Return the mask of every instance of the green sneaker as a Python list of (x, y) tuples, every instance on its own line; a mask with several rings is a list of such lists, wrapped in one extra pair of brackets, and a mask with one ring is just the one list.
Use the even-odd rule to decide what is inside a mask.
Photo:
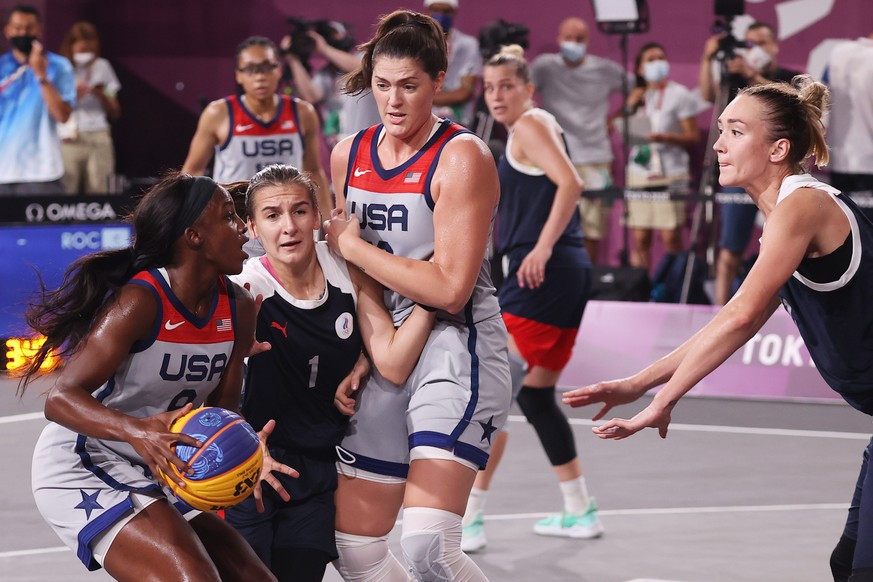
[(550, 536), (565, 537), (577, 539), (591, 539), (600, 537), (604, 532), (604, 527), (597, 514), (597, 507), (593, 496), (585, 512), (578, 514), (563, 513), (558, 515), (551, 515), (535, 524), (534, 529), (535, 534)]
[(470, 525), (462, 527), (461, 551), (468, 553), (472, 553), (485, 548), (487, 541), (484, 530), (484, 519), (483, 515), (480, 511), (476, 515), (473, 521)]

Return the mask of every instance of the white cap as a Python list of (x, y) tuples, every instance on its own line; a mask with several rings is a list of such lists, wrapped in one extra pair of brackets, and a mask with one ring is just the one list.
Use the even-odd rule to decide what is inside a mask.
[(429, 7), (434, 4), (445, 4), (450, 6), (455, 9), (459, 8), (458, 7), (458, 0), (424, 0), (424, 6)]

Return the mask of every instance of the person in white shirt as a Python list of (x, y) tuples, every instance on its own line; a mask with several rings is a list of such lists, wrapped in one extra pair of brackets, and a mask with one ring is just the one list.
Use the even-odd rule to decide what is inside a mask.
[(81, 21), (74, 24), (66, 34), (59, 53), (73, 62), (76, 82), (77, 103), (69, 120), (58, 128), (62, 141), (61, 148), (64, 164), (63, 184), (68, 194), (95, 194), (108, 192), (108, 177), (115, 172), (115, 156), (110, 124), (120, 118), (121, 110), (117, 95), (121, 86), (111, 64), (100, 56), (100, 42), (96, 27), (91, 22)]

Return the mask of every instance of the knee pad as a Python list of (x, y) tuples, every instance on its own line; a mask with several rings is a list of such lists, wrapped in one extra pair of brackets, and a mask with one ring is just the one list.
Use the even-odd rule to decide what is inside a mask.
[(408, 578), (406, 571), (389, 550), (388, 541), (388, 535), (377, 537), (361, 536), (349, 534), (335, 531), (336, 543), (339, 557), (336, 562), (337, 569), (345, 581), (352, 582), (380, 582), (384, 581), (395, 582), (406, 582)]
[(404, 508), (401, 543), (404, 557), (416, 582), (445, 582), (459, 579), (460, 570), (468, 559), (460, 550), (461, 534), (461, 516), (439, 509), (422, 507)]
[(517, 398), (523, 386), (523, 383), (528, 371), (528, 366), (526, 361), (521, 356), (510, 351), (508, 357), (510, 373), (513, 400)]
[(843, 535), (835, 547), (830, 558), (830, 566), (835, 582), (847, 582), (852, 574), (852, 567), (856, 541)]
[(540, 440), (550, 462), (554, 467), (565, 464), (577, 457), (574, 438), (572, 430), (566, 417), (555, 402), (555, 387), (541, 388), (531, 388), (526, 386), (521, 389), (517, 402), (528, 421), (532, 424)]

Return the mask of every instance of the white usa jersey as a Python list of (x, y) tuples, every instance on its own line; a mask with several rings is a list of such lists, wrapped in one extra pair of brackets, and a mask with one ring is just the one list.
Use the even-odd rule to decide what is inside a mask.
[(250, 112), (239, 97), (231, 96), (224, 98), (228, 108), (229, 125), (228, 136), (224, 143), (216, 147), (213, 177), (217, 183), (229, 183), (241, 180), (248, 180), (256, 173), (268, 165), (277, 163), (290, 165), (302, 170), (304, 147), (303, 135), (300, 125), (296, 99), (284, 95), (280, 97), (275, 117), (269, 122), (262, 121)]
[[(382, 125), (371, 127), (357, 134), (351, 146), (344, 190), (348, 215), (355, 215), (360, 222), (362, 238), (374, 245), (395, 255), (425, 261), (430, 259), (434, 252), (434, 239), (433, 210), (436, 206), (429, 188), (443, 148), (455, 136), (470, 132), (459, 125), (443, 119), (426, 144), (406, 162), (390, 170), (383, 168), (378, 157), (377, 148)], [(472, 296), (465, 309), (456, 315), (440, 311), (437, 319), (470, 323), (484, 320), (499, 314), (499, 308), (490, 277), (490, 269), (487, 257), (483, 256), (482, 265)], [(402, 322), (414, 306), (414, 302), (386, 288), (385, 303), (396, 324)]]

